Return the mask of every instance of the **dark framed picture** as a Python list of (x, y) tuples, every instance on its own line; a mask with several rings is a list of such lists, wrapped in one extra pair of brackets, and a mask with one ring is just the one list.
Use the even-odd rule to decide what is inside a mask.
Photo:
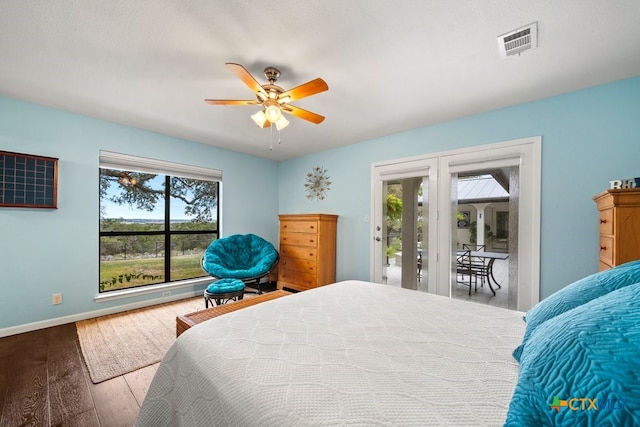
[(49, 157), (10, 152), (0, 151), (0, 207), (37, 208), (57, 208), (57, 191), (58, 159)]
[(457, 228), (464, 229), (469, 228), (470, 224), (470, 211), (459, 211), (457, 215)]

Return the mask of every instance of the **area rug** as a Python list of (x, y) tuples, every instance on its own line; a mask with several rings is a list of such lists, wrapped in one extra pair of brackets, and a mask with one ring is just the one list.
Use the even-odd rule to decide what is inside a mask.
[(98, 383), (159, 362), (176, 338), (176, 316), (205, 309), (204, 300), (201, 296), (188, 299), (91, 319), (75, 322), (83, 355), (93, 383)]

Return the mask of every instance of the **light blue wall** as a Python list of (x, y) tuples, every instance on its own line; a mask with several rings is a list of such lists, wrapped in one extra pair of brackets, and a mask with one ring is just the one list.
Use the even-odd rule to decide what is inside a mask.
[[(276, 244), (278, 236), (276, 179), (279, 166), (275, 162), (94, 119), (12, 99), (0, 97), (0, 150), (4, 150), (59, 158), (58, 210), (0, 208), (0, 329), (106, 309), (113, 306), (131, 304), (160, 297), (155, 294), (102, 303), (94, 302), (98, 287), (98, 162), (100, 149), (222, 170), (224, 191), (222, 225), (224, 234), (255, 232)], [(63, 293), (63, 304), (55, 306), (51, 304), (52, 293)], [(181, 291), (196, 291), (198, 287)]]
[[(279, 166), (279, 213), (301, 213), (322, 212), (339, 214), (338, 231), (337, 279), (369, 279), (370, 229), (364, 218), (370, 213), (370, 163), (540, 135), (542, 139), (541, 240), (541, 299), (579, 278), (596, 271), (598, 266), (598, 216), (592, 196), (607, 189), (610, 179), (640, 177), (640, 77), (577, 92), (389, 136), (284, 162)], [(318, 202), (306, 200), (303, 184), (306, 173), (318, 164), (328, 169), (332, 184), (326, 200)]]
[[(60, 158), (58, 210), (0, 208), (0, 329), (72, 316), (160, 297), (155, 294), (107, 303), (94, 303), (98, 279), (98, 154), (101, 149), (222, 170), (224, 175), (223, 225), (225, 234), (253, 232), (277, 242), (277, 213), (327, 212), (339, 214), (337, 279), (369, 279), (369, 225), (364, 218), (370, 214), (370, 165), (375, 162), (539, 135), (542, 139), (541, 295), (545, 297), (574, 280), (597, 270), (598, 248), (597, 213), (591, 197), (607, 188), (610, 179), (640, 176), (640, 81), (639, 77), (565, 95), (390, 136), (280, 163), (215, 148), (7, 98), (0, 97), (0, 149)], [(315, 165), (327, 167), (333, 183), (327, 199), (320, 202), (306, 200), (303, 185), (306, 173)], [(64, 304), (57, 306), (51, 305), (51, 294), (63, 292)]]

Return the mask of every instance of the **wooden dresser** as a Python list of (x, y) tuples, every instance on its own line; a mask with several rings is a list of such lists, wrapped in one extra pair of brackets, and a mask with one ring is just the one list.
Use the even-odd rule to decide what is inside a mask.
[(593, 197), (599, 211), (599, 231), (600, 235), (599, 264), (599, 270), (604, 270), (629, 261), (640, 259), (640, 188), (632, 188), (630, 189), (617, 189), (605, 191)]
[(284, 288), (302, 291), (335, 282), (336, 243), (337, 215), (323, 214), (283, 214), (278, 216), (280, 221), (279, 245), (280, 259), (278, 267), (278, 289)]

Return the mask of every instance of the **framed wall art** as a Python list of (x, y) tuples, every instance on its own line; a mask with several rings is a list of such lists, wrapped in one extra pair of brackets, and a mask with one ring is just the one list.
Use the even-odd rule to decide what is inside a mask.
[(331, 183), (330, 178), (327, 174), (327, 170), (323, 167), (317, 166), (312, 169), (312, 172), (307, 173), (305, 183), (304, 185), (306, 189), (306, 198), (312, 200), (314, 199), (319, 201), (325, 199), (330, 188)]
[(57, 208), (57, 193), (58, 159), (49, 157), (3, 151), (0, 151), (0, 207), (39, 208)]

